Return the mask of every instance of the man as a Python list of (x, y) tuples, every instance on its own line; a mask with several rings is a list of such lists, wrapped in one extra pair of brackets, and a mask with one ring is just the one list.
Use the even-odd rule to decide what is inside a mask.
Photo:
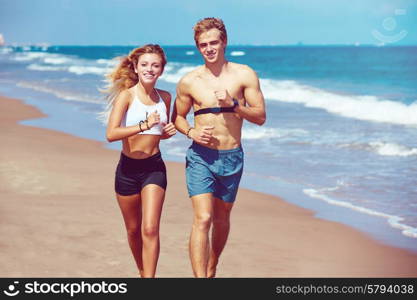
[[(227, 43), (227, 35), (225, 27), (221, 19), (213, 18), (205, 18), (197, 23), (194, 28), (194, 37), (197, 47), (205, 61), (204, 65), (197, 68), (184, 76), (178, 84), (174, 115), (175, 125), (180, 132), (194, 141), (187, 152), (186, 163), (186, 175), (188, 192), (193, 204), (194, 218), (189, 245), (190, 257), (194, 275), (198, 277), (214, 277), (220, 255), (226, 243), (230, 226), (230, 214), (234, 203), (243, 169), (243, 151), (241, 147), (241, 135), (243, 119), (261, 126), (266, 120), (264, 100), (256, 73), (249, 66), (228, 62), (225, 58), (225, 51)], [(192, 106), (194, 110), (194, 127), (190, 126), (185, 118)], [(209, 231), (213, 224), (211, 242), (209, 238)]]

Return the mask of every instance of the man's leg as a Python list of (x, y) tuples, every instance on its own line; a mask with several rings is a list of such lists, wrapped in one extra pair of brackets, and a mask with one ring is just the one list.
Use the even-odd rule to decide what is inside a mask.
[(234, 203), (228, 203), (218, 198), (214, 198), (213, 216), (213, 220), (212, 237), (208, 263), (207, 268), (207, 278), (215, 277), (216, 273), (216, 269), (218, 262), (220, 256), (226, 244), (230, 228), (230, 214)]
[(194, 217), (190, 239), (189, 248), (190, 257), (193, 270), (195, 277), (207, 277), (207, 265), (208, 263), (210, 243), (209, 238), (209, 232), (213, 216), (213, 198), (212, 193), (206, 193), (193, 196), (191, 198), (193, 205), (194, 213)]

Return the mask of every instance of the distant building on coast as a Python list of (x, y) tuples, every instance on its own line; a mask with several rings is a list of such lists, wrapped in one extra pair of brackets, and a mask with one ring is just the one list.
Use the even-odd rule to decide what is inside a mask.
[(2, 34), (0, 34), (0, 46), (2, 46), (6, 43), (5, 42), (4, 38)]

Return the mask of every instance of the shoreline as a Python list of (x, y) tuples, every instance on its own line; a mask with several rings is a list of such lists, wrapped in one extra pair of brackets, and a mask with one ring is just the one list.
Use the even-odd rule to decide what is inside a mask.
[[(389, 220), (376, 216), (384, 213), (380, 210), (376, 210), (370, 213), (363, 213), (361, 205), (349, 208), (334, 203), (330, 204), (322, 198), (315, 198), (307, 195), (304, 191), (305, 185), (298, 186), (290, 182), (286, 182), (281, 169), (277, 171), (277, 176), (283, 176), (283, 180), (261, 180), (262, 175), (255, 173), (255, 177), (250, 173), (257, 169), (253, 159), (248, 157), (245, 166), (245, 175), (242, 179), (240, 186), (255, 191), (268, 193), (273, 196), (280, 197), (297, 206), (314, 211), (316, 218), (321, 218), (346, 225), (359, 231), (386, 245), (409, 250), (417, 255), (417, 245), (414, 238), (409, 237), (402, 233), (398, 226), (394, 226)], [(36, 90), (0, 84), (0, 94), (14, 98), (23, 99), (24, 103), (34, 106), (43, 112), (48, 117), (38, 119), (24, 120), (20, 124), (55, 130), (79, 137), (85, 138), (104, 143), (106, 148), (119, 150), (121, 147), (120, 142), (106, 143), (104, 135), (104, 126), (96, 121), (94, 115), (98, 109), (94, 103), (92, 108), (89, 103), (78, 103), (62, 101), (60, 97), (43, 92), (36, 92)], [(187, 139), (180, 135), (161, 143), (161, 149), (164, 158), (168, 161), (184, 163), (184, 154), (179, 152), (185, 151), (188, 143)], [(252, 151), (248, 147), (249, 141), (244, 140), (245, 150)], [(172, 152), (171, 144), (172, 140), (176, 140), (174, 148)], [(271, 185), (274, 189), (270, 190)]]
[[(21, 120), (37, 118), (44, 116), (38, 109), (21, 101), (0, 96), (4, 145), (0, 162), (0, 188), (6, 200), (1, 205), (1, 231), (5, 241), (0, 244), (1, 277), (28, 277), (32, 276), (65, 277), (136, 277), (136, 272), (127, 241), (122, 219), (113, 191), (113, 174), (120, 152), (106, 148), (104, 143), (74, 136), (56, 131), (18, 124)], [(417, 277), (417, 254), (399, 248), (383, 245), (364, 234), (346, 225), (316, 218), (313, 212), (289, 203), (277, 197), (240, 188), (231, 219), (231, 233), (218, 268), (218, 277)], [(192, 273), (188, 257), (188, 238), (192, 220), (192, 208), (186, 192), (183, 163), (166, 162), (168, 171), (168, 189), (161, 221), (161, 253), (157, 271), (157, 277), (191, 277)]]

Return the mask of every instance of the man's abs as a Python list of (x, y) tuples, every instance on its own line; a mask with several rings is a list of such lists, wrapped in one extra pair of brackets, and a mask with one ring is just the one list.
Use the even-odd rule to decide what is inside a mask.
[(212, 138), (209, 143), (204, 145), (212, 149), (223, 150), (233, 149), (239, 147), (241, 143), (242, 119), (235, 114), (231, 113), (221, 113), (217, 114), (208, 114), (195, 117), (195, 127), (197, 130), (202, 128), (205, 126), (214, 126)]

